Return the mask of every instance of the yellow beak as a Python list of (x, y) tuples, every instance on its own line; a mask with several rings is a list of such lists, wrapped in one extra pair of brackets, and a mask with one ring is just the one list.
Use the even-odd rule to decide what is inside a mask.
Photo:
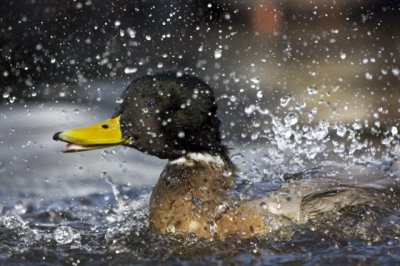
[(62, 152), (69, 152), (84, 151), (103, 148), (111, 146), (123, 144), (127, 144), (131, 142), (131, 138), (124, 139), (121, 132), (120, 123), (120, 116), (110, 119), (104, 121), (93, 125), (88, 127), (83, 128), (73, 129), (61, 132), (57, 132), (53, 137), (54, 140), (58, 140), (63, 141), (68, 143)]

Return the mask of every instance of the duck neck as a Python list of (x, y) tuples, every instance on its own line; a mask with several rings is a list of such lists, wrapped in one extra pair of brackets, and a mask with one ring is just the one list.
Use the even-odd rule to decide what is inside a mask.
[[(223, 212), (228, 208), (232, 201), (231, 197), (226, 193), (235, 185), (236, 172), (236, 168), (227, 155), (223, 154), (215, 155), (204, 153), (190, 153), (180, 158), (169, 161), (162, 173), (153, 191), (150, 202), (150, 226), (166, 234), (168, 226), (173, 225), (176, 230), (182, 229), (183, 231), (188, 230), (188, 221), (192, 221), (197, 218), (206, 221), (213, 221)], [(182, 214), (189, 217), (182, 218)]]
[(164, 193), (179, 193), (179, 195), (196, 195), (192, 197), (205, 201), (209, 201), (210, 198), (222, 198), (226, 197), (226, 192), (234, 186), (234, 182), (236, 178), (236, 167), (227, 156), (219, 154), (213, 155), (206, 153), (188, 153), (188, 154), (177, 159), (170, 160), (161, 174), (158, 182), (156, 188), (161, 187)]

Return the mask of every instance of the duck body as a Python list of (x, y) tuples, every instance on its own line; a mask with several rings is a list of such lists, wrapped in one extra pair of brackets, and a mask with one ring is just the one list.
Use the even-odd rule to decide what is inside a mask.
[(231, 162), (222, 160), (220, 156), (212, 156), (208, 154), (190, 153), (186, 156), (169, 162), (162, 173), (153, 191), (150, 201), (150, 210), (149, 219), (151, 228), (162, 233), (172, 233), (178, 235), (183, 235), (192, 233), (200, 237), (224, 239), (227, 235), (239, 235), (243, 237), (248, 237), (265, 233), (266, 226), (259, 208), (246, 208), (226, 192), (233, 188), (236, 176), (234, 167)]
[[(222, 144), (219, 130), (220, 122), (216, 114), (217, 108), (212, 88), (198, 78), (188, 75), (178, 75), (173, 72), (142, 77), (132, 82), (121, 96), (122, 102), (117, 108), (112, 118), (88, 127), (55, 133), (53, 139), (68, 142), (64, 152), (92, 150), (117, 145), (125, 145), (155, 156), (169, 160), (154, 188), (150, 201), (149, 222), (151, 229), (162, 234), (173, 234), (182, 236), (193, 234), (199, 237), (224, 239), (229, 236), (249, 237), (263, 235), (292, 223), (302, 223), (322, 213), (356, 205), (369, 205), (385, 207), (397, 201), (399, 188), (397, 181), (385, 174), (376, 175), (376, 179), (365, 182), (356, 178), (350, 182), (345, 178), (341, 179), (325, 173), (333, 171), (314, 171), (313, 177), (292, 178), (276, 191), (258, 199), (240, 201), (230, 192), (235, 189), (236, 168), (229, 158), (228, 149)], [(352, 176), (362, 176), (367, 173), (353, 169)]]

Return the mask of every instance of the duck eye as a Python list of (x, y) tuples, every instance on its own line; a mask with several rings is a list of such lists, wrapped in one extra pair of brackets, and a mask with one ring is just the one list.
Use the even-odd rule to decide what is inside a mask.
[(103, 124), (102, 127), (104, 129), (108, 129), (109, 127), (109, 125), (105, 124)]
[(148, 107), (152, 108), (155, 107), (156, 103), (157, 102), (153, 99), (149, 99), (147, 102)]

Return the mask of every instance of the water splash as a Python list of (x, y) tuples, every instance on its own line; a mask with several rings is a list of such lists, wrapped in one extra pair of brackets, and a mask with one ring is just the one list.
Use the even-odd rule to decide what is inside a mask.
[(105, 182), (111, 186), (112, 191), (114, 198), (116, 202), (116, 208), (113, 209), (118, 213), (125, 211), (128, 207), (128, 202), (125, 201), (123, 197), (122, 197), (117, 185), (107, 173), (108, 172), (104, 171), (101, 174), (101, 178), (104, 178)]
[[(233, 156), (234, 161), (241, 168), (239, 188), (242, 192), (241, 198), (253, 198), (265, 195), (266, 188), (257, 192), (256, 186), (277, 187), (283, 182), (285, 173), (298, 173), (313, 167), (331, 163), (340, 165), (342, 162), (346, 165), (355, 164), (365, 161), (392, 161), (398, 156), (393, 147), (398, 143), (398, 130), (396, 126), (390, 126), (383, 134), (380, 147), (375, 141), (371, 141), (380, 132), (379, 125), (371, 128), (372, 135), (362, 136), (370, 128), (358, 121), (346, 124), (342, 122), (330, 123), (324, 120), (314, 121), (319, 108), (314, 106), (309, 111), (305, 109), (306, 105), (302, 108), (293, 108), (287, 105), (277, 111), (277, 115), (255, 103), (245, 107), (245, 113), (252, 121), (246, 135), (242, 138), (251, 137), (247, 149), (251, 149), (250, 154), (243, 149)], [(307, 90), (311, 95), (318, 94), (316, 88), (312, 87)], [(252, 162), (253, 158), (258, 158), (255, 166)], [(289, 98), (283, 97), (280, 101), (284, 102)], [(281, 112), (286, 114), (283, 118)]]
[(69, 244), (75, 240), (73, 239), (76, 239), (80, 237), (79, 233), (75, 234), (74, 233), (73, 229), (69, 226), (59, 226), (61, 227), (57, 227), (54, 231), (53, 236), (55, 240), (58, 244)]

